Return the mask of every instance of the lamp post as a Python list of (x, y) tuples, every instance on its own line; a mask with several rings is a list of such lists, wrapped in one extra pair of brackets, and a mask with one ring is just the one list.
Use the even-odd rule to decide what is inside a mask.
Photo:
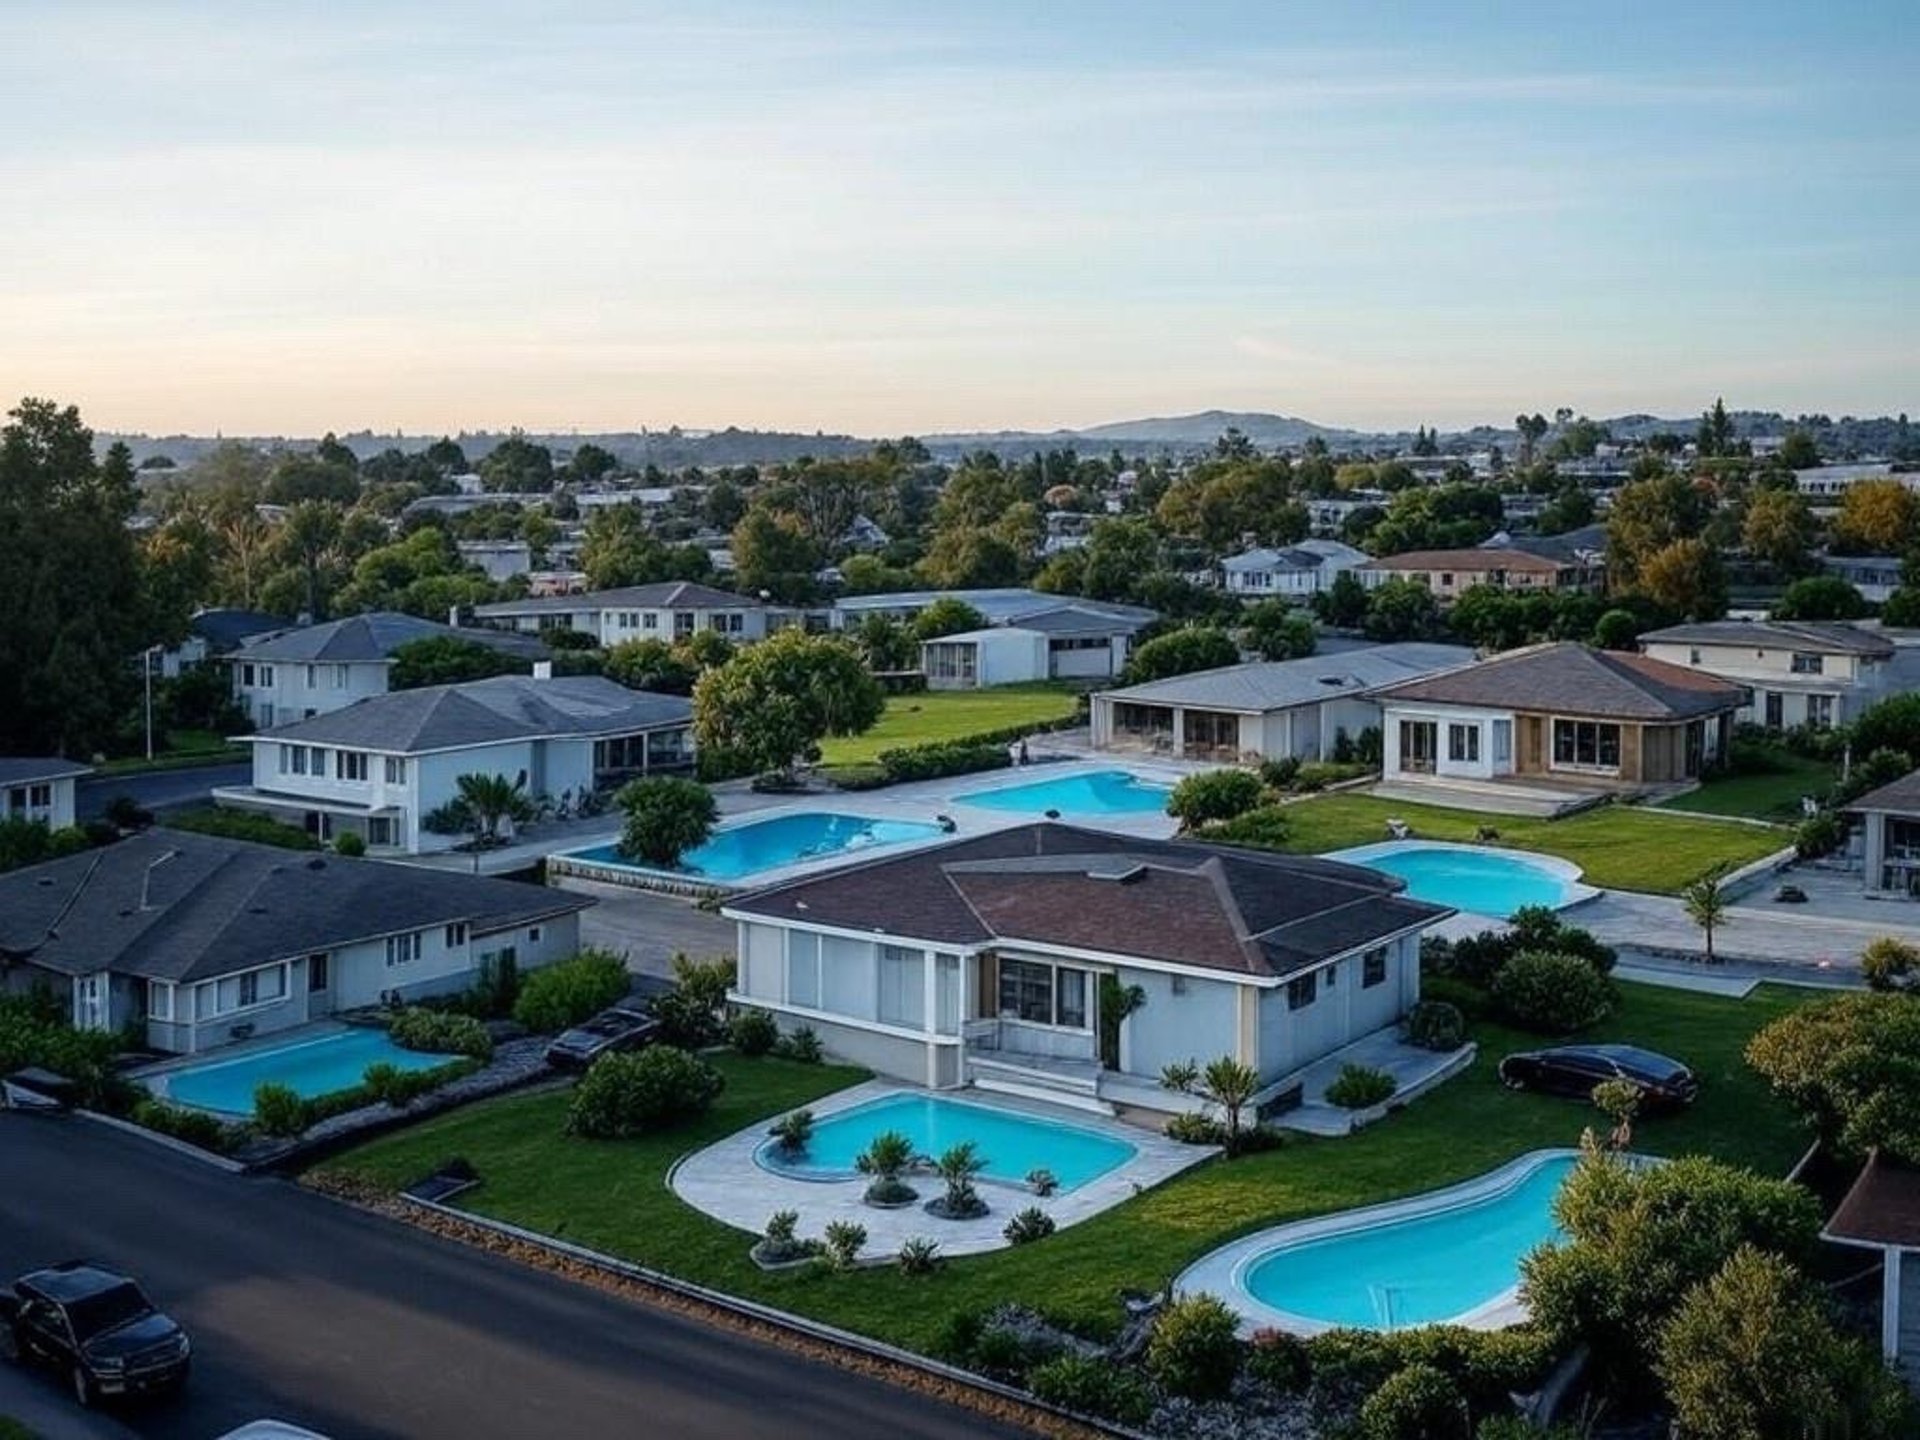
[(150, 762), (154, 757), (152, 670), (152, 658), (162, 647), (154, 645), (142, 651), (144, 702), (145, 756)]

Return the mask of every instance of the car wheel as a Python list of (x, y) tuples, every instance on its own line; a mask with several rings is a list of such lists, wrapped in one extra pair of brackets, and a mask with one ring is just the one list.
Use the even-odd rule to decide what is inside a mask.
[(92, 1408), (96, 1399), (95, 1384), (82, 1365), (75, 1364), (72, 1371), (72, 1383), (76, 1400), (84, 1408)]
[(1508, 1090), (1522, 1091), (1527, 1088), (1525, 1081), (1516, 1074), (1501, 1072), (1499, 1076), (1501, 1082)]

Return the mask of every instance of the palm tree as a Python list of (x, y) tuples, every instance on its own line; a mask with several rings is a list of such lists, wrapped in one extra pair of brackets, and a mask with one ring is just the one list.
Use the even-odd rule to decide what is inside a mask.
[(468, 773), (457, 776), (455, 804), (463, 815), (466, 826), (474, 836), (476, 850), (497, 842), (502, 822), (525, 823), (533, 818), (535, 807), (526, 793), (524, 775), (513, 781), (500, 774)]
[(1687, 915), (1704, 931), (1706, 962), (1715, 964), (1714, 929), (1726, 919), (1731, 900), (1724, 887), (1729, 866), (1723, 863), (1715, 866), (1683, 890), (1682, 899)]

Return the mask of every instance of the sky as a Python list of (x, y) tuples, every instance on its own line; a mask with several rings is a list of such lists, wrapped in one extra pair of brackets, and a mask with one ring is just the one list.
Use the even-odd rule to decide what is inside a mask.
[(1083, 3), (1079, 0), (741, 4), (727, 0), (272, 4), (0, 0), (0, 394), (72, 401), (99, 430), (244, 434), (745, 427), (881, 434), (1073, 426), (1212, 408), (1267, 410), (1363, 429), (1506, 422), (1519, 410), (1689, 415), (1709, 404), (1841, 415), (1920, 410), (1920, 11), (1908, 0), (1311, 3)]

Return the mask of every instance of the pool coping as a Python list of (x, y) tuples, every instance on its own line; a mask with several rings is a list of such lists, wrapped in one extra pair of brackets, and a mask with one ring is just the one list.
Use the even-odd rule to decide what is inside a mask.
[[(962, 792), (952, 792), (945, 797), (950, 803), (1017, 817), (1018, 823), (1026, 823), (1046, 817), (1043, 810), (1023, 811), (980, 802), (978, 797), (1027, 788), (1089, 779), (1097, 775), (1124, 775), (1139, 785), (1166, 791), (1169, 797), (1180, 777), (1149, 774), (1123, 764), (1096, 764), (1087, 769), (1077, 765), (1071, 772), (1038, 777), (1026, 772), (1033, 767), (1014, 767), (1009, 771), (981, 772), (992, 777), (1006, 776), (1004, 783), (984, 783)], [(1060, 813), (1062, 822), (1095, 825), (1103, 821), (1134, 819), (1144, 816), (1166, 817), (1164, 805), (1160, 808), (1083, 814)]]
[[(143, 1087), (153, 1098), (233, 1124), (252, 1120), (255, 1110), (232, 1111), (184, 1100), (172, 1093), (171, 1078), (187, 1071), (200, 1072), (228, 1067), (267, 1055), (305, 1048), (365, 1030), (387, 1036), (383, 1028), (329, 1018), (254, 1037), (246, 1041), (192, 1054), (177, 1055), (127, 1072), (125, 1078)], [(436, 1064), (408, 1067), (414, 1070), (431, 1070), (463, 1058), (455, 1054), (407, 1050), (395, 1045), (403, 1053), (431, 1056)], [(319, 1098), (356, 1088), (364, 1082), (358, 1078), (349, 1085), (300, 1097), (304, 1099)], [(318, 1033), (300, 1035), (301, 1031), (322, 1026)]]
[[(1410, 837), (1365, 844), (1325, 853), (1318, 858), (1363, 865), (1370, 860), (1415, 850), (1436, 849), (1494, 855), (1535, 866), (1552, 874), (1566, 886), (1566, 897), (1552, 908), (1557, 914), (1603, 895), (1605, 891), (1584, 882), (1584, 869), (1573, 862), (1547, 852), (1532, 851), (1491, 844), (1434, 840)], [(1463, 913), (1483, 914), (1487, 912), (1471, 912), (1465, 907), (1459, 907)], [(1489, 916), (1499, 923), (1505, 923), (1505, 917)]]
[[(896, 1095), (930, 1096), (989, 1110), (997, 1110), (1106, 1135), (1135, 1147), (1135, 1156), (1072, 1190), (1043, 1197), (1016, 1183), (982, 1180), (981, 1191), (992, 1207), (990, 1215), (969, 1221), (944, 1220), (927, 1213), (920, 1204), (900, 1210), (877, 1209), (861, 1202), (867, 1179), (800, 1178), (765, 1169), (755, 1157), (778, 1113), (677, 1160), (664, 1183), (682, 1201), (742, 1232), (743, 1247), (761, 1234), (770, 1215), (785, 1208), (800, 1212), (800, 1234), (817, 1238), (831, 1221), (853, 1221), (868, 1230), (867, 1263), (890, 1263), (906, 1239), (921, 1238), (937, 1241), (942, 1256), (982, 1254), (1009, 1247), (1002, 1230), (1012, 1215), (1031, 1206), (1042, 1210), (1062, 1229), (1093, 1217), (1217, 1154), (1217, 1147), (1187, 1145), (1116, 1119), (1018, 1097), (969, 1091), (930, 1090), (895, 1080), (871, 1079), (808, 1104), (818, 1121)], [(915, 1175), (910, 1180), (925, 1202), (939, 1193), (939, 1180)]]
[(753, 871), (737, 877), (723, 877), (620, 861), (589, 858), (583, 852), (618, 843), (618, 835), (545, 856), (550, 869), (558, 862), (556, 873), (571, 873), (610, 883), (647, 884), (649, 889), (675, 885), (689, 893), (730, 894), (748, 890), (819, 867), (867, 858), (884, 851), (900, 851), (953, 838), (954, 833), (933, 820), (860, 813), (851, 809), (804, 803), (750, 811), (726, 819), (712, 829), (708, 839), (801, 815), (819, 815), (884, 824), (924, 825), (934, 833), (854, 846)]
[[(1486, 1172), (1448, 1186), (1388, 1201), (1268, 1227), (1217, 1248), (1184, 1269), (1172, 1282), (1175, 1293), (1212, 1293), (1239, 1314), (1242, 1335), (1267, 1327), (1309, 1337), (1332, 1330), (1358, 1328), (1382, 1330), (1387, 1327), (1340, 1324), (1283, 1310), (1256, 1299), (1245, 1283), (1253, 1267), (1286, 1248), (1410, 1219), (1425, 1218), (1484, 1203), (1518, 1187), (1543, 1164), (1559, 1158), (1578, 1158), (1581, 1152), (1574, 1147), (1550, 1147), (1525, 1152)], [(1528, 1314), (1517, 1283), (1458, 1315), (1395, 1328), (1445, 1324), (1477, 1330), (1496, 1330), (1524, 1321)]]

